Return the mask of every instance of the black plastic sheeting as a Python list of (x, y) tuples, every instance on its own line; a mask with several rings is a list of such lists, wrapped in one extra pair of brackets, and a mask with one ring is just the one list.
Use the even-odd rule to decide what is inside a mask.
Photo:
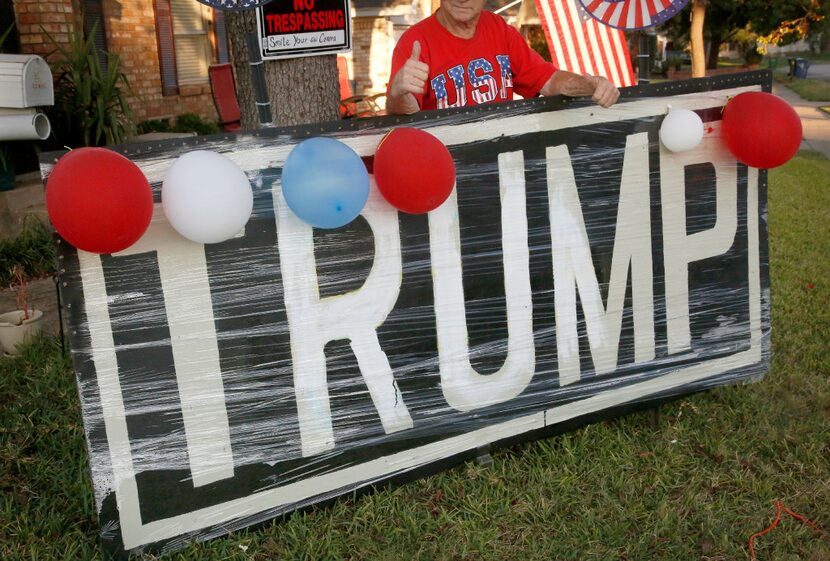
[[(146, 173), (158, 202), (163, 175), (177, 157), (194, 149), (220, 151), (248, 174), (254, 193), (254, 213), (242, 236), (205, 247), (182, 238), (167, 224), (159, 204), (151, 228), (136, 245), (116, 255), (93, 255), (59, 243), (61, 288), (80, 393), (104, 548), (117, 555), (170, 551), (389, 479), (400, 481), (452, 464), (491, 444), (541, 436), (626, 409), (722, 385), (760, 379), (770, 366), (770, 314), (766, 219), (766, 173), (737, 163), (720, 139), (720, 110), (730, 95), (771, 88), (767, 72), (625, 89), (618, 105), (604, 110), (587, 101), (552, 98), (422, 114), (409, 118), (392, 117), (117, 147)], [(313, 230), (290, 212), (280, 194), (280, 169), (291, 148), (306, 137), (326, 135), (347, 143), (371, 166), (376, 146), (385, 133), (397, 126), (423, 127), (447, 145), (456, 164), (457, 188), (446, 203), (428, 215), (398, 214), (373, 188), (366, 209), (353, 223), (336, 230)], [(697, 111), (707, 131), (699, 148), (675, 155), (661, 147), (657, 134), (668, 105)], [(45, 179), (59, 154), (48, 154), (42, 165)]]

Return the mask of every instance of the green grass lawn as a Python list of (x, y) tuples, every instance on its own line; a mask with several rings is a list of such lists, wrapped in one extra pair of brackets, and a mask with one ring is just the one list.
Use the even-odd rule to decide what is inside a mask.
[[(788, 77), (789, 67), (786, 57), (778, 57), (773, 72), (775, 79), (798, 94), (807, 101), (830, 101), (830, 81), (810, 78), (804, 79), (792, 79)], [(804, 56), (805, 52), (789, 56), (794, 57), (810, 58), (813, 62), (825, 62), (830, 61), (830, 53), (825, 53), (820, 55)], [(766, 59), (763, 68), (769, 68)], [(809, 68), (808, 70), (808, 76), (810, 76)]]
[[(656, 426), (647, 412), (589, 426), (569, 434), (500, 451), (491, 469), (472, 463), (392, 489), (359, 498), (344, 498), (331, 507), (299, 514), (258, 531), (242, 532), (190, 547), (165, 559), (199, 561), (295, 559), (320, 560), (445, 560), (698, 560), (719, 561), (748, 559), (747, 539), (769, 525), (779, 496), (789, 508), (828, 528), (830, 524), (830, 231), (830, 160), (806, 153), (770, 174), (769, 207), (773, 316), (773, 369), (763, 382), (747, 386), (721, 388), (666, 405)], [(45, 340), (28, 348), (20, 358), (0, 360), (0, 490), (3, 502), (0, 514), (0, 559), (9, 560), (88, 560), (98, 557), (97, 525), (77, 396), (70, 364), (55, 340)], [(778, 529), (757, 541), (758, 561), (830, 560), (830, 540), (788, 517)]]
[(783, 78), (777, 75), (776, 77), (781, 81), (781, 83), (794, 91), (807, 101), (816, 101), (823, 102), (830, 101), (830, 81), (814, 79), (795, 79)]

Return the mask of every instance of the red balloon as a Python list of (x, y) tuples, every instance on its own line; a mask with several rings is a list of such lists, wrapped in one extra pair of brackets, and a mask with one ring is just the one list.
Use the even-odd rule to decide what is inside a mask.
[(68, 153), (58, 161), (48, 179), (46, 187), (46, 203), (48, 214), (57, 232), (70, 244), (85, 251), (97, 253), (114, 253), (130, 247), (143, 235), (149, 225), (153, 210), (153, 197), (149, 183), (139, 168), (125, 157), (104, 148), (79, 148)]
[(386, 135), (379, 145), (374, 158), (374, 175), (379, 190), (385, 199), (396, 208), (406, 213), (419, 214), (428, 212), (438, 207), (449, 197), (455, 182), (455, 166), (450, 152), (442, 142), (432, 135), (419, 129), (409, 128), (398, 128)]
[(789, 104), (772, 94), (763, 92), (745, 92), (729, 100), (723, 112), (723, 134), (728, 148), (738, 160), (752, 167), (767, 169), (778, 167), (791, 159), (797, 153), (802, 141), (802, 126), (799, 116)]

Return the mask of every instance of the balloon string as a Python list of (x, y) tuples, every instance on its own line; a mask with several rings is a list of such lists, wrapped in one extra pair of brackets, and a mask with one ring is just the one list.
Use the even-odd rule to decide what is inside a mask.
[(721, 114), (723, 114), (723, 113), (730, 102), (734, 97), (735, 96), (727, 96), (726, 101), (721, 109)]
[(783, 505), (780, 499), (777, 499), (776, 504), (776, 515), (774, 520), (770, 526), (764, 530), (753, 535), (749, 539), (749, 548), (751, 560), (756, 561), (756, 558), (754, 548), (754, 543), (755, 538), (762, 536), (770, 532), (776, 528), (780, 522), (782, 510), (799, 521), (806, 524), (818, 532), (823, 536), (827, 534), (823, 531), (819, 526), (802, 516), (794, 512)]

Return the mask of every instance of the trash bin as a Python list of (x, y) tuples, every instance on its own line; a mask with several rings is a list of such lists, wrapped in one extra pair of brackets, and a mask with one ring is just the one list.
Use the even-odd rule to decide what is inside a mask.
[(810, 64), (809, 60), (802, 58), (791, 58), (788, 59), (790, 70), (789, 77), (803, 79), (807, 78), (807, 75)]

